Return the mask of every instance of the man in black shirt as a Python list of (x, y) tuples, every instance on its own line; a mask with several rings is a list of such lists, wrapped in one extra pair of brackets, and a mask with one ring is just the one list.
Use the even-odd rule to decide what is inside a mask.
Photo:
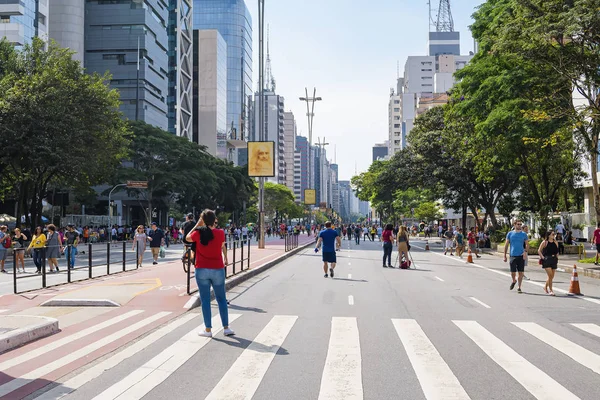
[(67, 255), (70, 259), (70, 267), (72, 270), (75, 266), (75, 262), (77, 253), (78, 253), (77, 246), (79, 242), (79, 233), (75, 229), (74, 224), (68, 224), (67, 230), (64, 235), (64, 245), (69, 246), (67, 251), (68, 253)]
[(153, 265), (158, 264), (158, 259), (161, 245), (163, 245), (165, 236), (163, 231), (158, 227), (156, 222), (152, 222), (151, 229), (149, 237), (150, 242), (150, 246), (153, 258)]

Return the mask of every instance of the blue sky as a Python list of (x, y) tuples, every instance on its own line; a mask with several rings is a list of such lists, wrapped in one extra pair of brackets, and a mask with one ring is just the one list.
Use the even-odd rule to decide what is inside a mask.
[[(428, 29), (428, 1), (392, 0), (305, 0), (301, 1), (283, 0), (265, 0), (265, 20), (270, 26), (270, 51), (273, 73), (277, 83), (277, 93), (284, 96), (286, 109), (295, 114), (300, 135), (308, 136), (305, 104), (297, 99), (304, 94), (304, 88), (317, 86), (317, 95), (324, 99), (315, 106), (313, 143), (324, 136), (328, 143), (328, 158), (333, 160), (335, 147), (341, 180), (351, 179), (357, 169), (359, 173), (369, 168), (372, 160), (372, 145), (388, 138), (388, 103), (390, 88), (395, 85), (399, 60), (401, 76), (407, 55), (425, 55)], [(466, 54), (473, 49), (473, 40), (468, 29), (474, 9), (484, 0), (452, 0), (451, 4), (456, 30), (461, 33), (461, 53)], [(245, 0), (253, 16), (254, 34), (254, 85), (256, 90), (258, 78), (258, 13), (256, 0)], [(432, 0), (433, 8), (437, 8), (439, 0)]]

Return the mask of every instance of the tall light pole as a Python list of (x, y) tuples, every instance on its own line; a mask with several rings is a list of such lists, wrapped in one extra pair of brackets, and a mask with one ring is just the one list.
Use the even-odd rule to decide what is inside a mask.
[[(258, 0), (259, 23), (259, 141), (265, 141), (264, 123), (265, 119), (264, 118), (264, 0)], [(258, 247), (261, 249), (265, 248), (265, 235), (264, 202), (264, 177), (259, 177), (259, 238)]]
[[(314, 112), (314, 106), (316, 101), (321, 101), (322, 98), (316, 96), (316, 86), (313, 90), (313, 96), (309, 97), (307, 88), (305, 88), (305, 97), (300, 97), (299, 100), (306, 102), (307, 108), (308, 130), (309, 134), (308, 143), (308, 188), (311, 189), (312, 187), (311, 172), (312, 157), (311, 159), (312, 147), (312, 135)], [(311, 214), (311, 221), (312, 219), (312, 212)]]
[(127, 186), (127, 183), (122, 183), (124, 184), (119, 184), (115, 185), (109, 193), (108, 198), (108, 205), (109, 213), (108, 211), (109, 222), (109, 226), (112, 226), (112, 213), (111, 198), (113, 191), (119, 187)]
[[(320, 166), (319, 170), (320, 174), (320, 181), (321, 189), (322, 189), (324, 184), (325, 186), (325, 190), (321, 190), (320, 191), (321, 195), (320, 199), (322, 203), (323, 201), (323, 192), (327, 192), (327, 184), (323, 174), (324, 170), (324, 160), (323, 153), (324, 147), (329, 145), (329, 143), (325, 142), (325, 136), (322, 143), (319, 137), (319, 139), (317, 145), (319, 148), (319, 154)], [(330, 201), (326, 201), (327, 204)]]

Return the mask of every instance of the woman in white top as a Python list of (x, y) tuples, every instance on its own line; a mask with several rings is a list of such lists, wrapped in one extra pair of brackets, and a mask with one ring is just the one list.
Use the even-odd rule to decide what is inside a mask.
[(148, 238), (147, 234), (146, 234), (142, 225), (139, 225), (136, 230), (132, 247), (132, 250), (136, 250), (136, 244), (137, 246), (137, 266), (141, 268)]

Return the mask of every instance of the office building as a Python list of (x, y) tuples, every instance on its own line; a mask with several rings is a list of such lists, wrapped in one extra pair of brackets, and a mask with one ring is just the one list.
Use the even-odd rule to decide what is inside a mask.
[(69, 49), (74, 52), (73, 59), (80, 61), (83, 65), (84, 59), (84, 54), (85, 5), (85, 1), (81, 0), (51, 0), (50, 7), (49, 29), (48, 34), (49, 38), (55, 40), (59, 46)]
[(299, 203), (302, 201), (303, 194), (302, 191), (302, 181), (301, 177), (302, 165), (301, 158), (302, 160), (302, 154), (297, 150), (294, 154), (294, 186), (293, 191), (296, 202)]
[(12, 44), (18, 47), (31, 43), (33, 37), (39, 37), (46, 41), (48, 36), (49, 10), (48, 6), (49, 0), (4, 0), (0, 2), (0, 38), (4, 37)]
[[(169, 11), (162, 0), (148, 0), (144, 2), (130, 2), (86, 1), (85, 36), (85, 68), (90, 73), (96, 72), (103, 74), (108, 71), (112, 76), (110, 86), (118, 89), (121, 95), (121, 110), (127, 119), (134, 120), (138, 119), (165, 130), (169, 128), (167, 98), (169, 94), (169, 60), (168, 56), (169, 40), (167, 25), (169, 18)], [(136, 77), (139, 61), (139, 87)], [(139, 102), (135, 99), (139, 94)]]
[(297, 131), (295, 118), (293, 112), (284, 112), (283, 115), (284, 121), (284, 157), (286, 169), (285, 175), (286, 179), (285, 185), (293, 192), (295, 183), (294, 164), (296, 149), (296, 139)]
[(351, 209), (350, 204), (351, 206), (351, 197), (353, 194), (350, 181), (344, 181), (340, 180), (338, 183), (339, 191), (339, 195), (340, 209), (339, 213), (343, 220), (347, 222), (350, 222)]
[(304, 190), (310, 188), (308, 179), (309, 151), (308, 138), (301, 136), (296, 136), (296, 152), (299, 153), (300, 159), (300, 172), (299, 177), (297, 176), (294, 178), (300, 180), (300, 200), (304, 203)]
[(194, 30), (193, 42), (194, 46), (193, 53), (193, 129), (192, 140), (197, 143), (206, 146), (208, 153), (223, 159), (228, 159), (227, 142), (227, 44), (223, 38), (217, 30)]
[[(265, 120), (263, 133), (265, 141), (273, 141), (275, 144), (275, 177), (267, 178), (270, 182), (287, 185), (286, 170), (285, 149), (286, 145), (284, 123), (284, 98), (271, 91), (265, 89), (263, 92), (264, 100), (264, 116)], [(259, 123), (260, 119), (259, 114), (259, 92), (254, 95), (254, 104), (252, 108), (254, 111), (254, 125), (250, 135), (250, 140), (260, 140), (259, 135)]]
[(193, 0), (193, 28), (198, 30), (217, 29), (227, 44), (228, 57), (227, 62), (227, 125), (228, 139), (234, 140), (229, 144), (238, 148), (234, 156), (234, 162), (239, 163), (245, 149), (239, 148), (239, 141), (247, 140), (250, 126), (248, 122), (248, 100), (252, 93), (252, 19), (244, 0)]
[(403, 148), (402, 125), (402, 95), (401, 97), (402, 77), (398, 81), (398, 86), (400, 90), (391, 88), (388, 106), (388, 154), (391, 155)]
[(388, 148), (389, 144), (387, 140), (383, 143), (373, 145), (372, 152), (372, 161), (383, 160), (388, 156)]

